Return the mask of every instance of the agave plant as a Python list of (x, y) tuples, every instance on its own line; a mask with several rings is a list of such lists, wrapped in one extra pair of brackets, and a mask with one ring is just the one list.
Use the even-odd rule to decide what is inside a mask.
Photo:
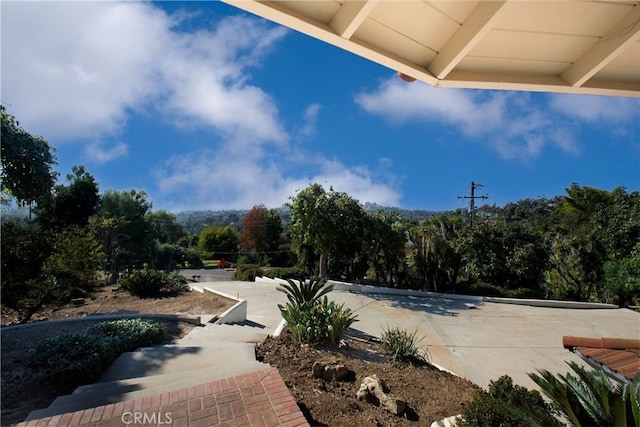
[[(286, 294), (289, 301), (289, 305), (301, 310), (305, 310), (310, 308), (317, 304), (320, 300), (320, 298), (333, 290), (333, 285), (326, 285), (326, 279), (320, 278), (312, 278), (307, 281), (296, 281), (292, 279), (287, 279), (287, 283), (281, 283), (277, 289)], [(278, 305), (281, 311), (285, 309), (282, 305)]]
[(534, 373), (528, 373), (529, 377), (538, 385), (543, 393), (549, 398), (564, 417), (574, 426), (633, 426), (640, 427), (640, 374), (635, 377), (631, 384), (623, 384), (619, 383), (614, 386), (603, 370), (588, 371), (573, 361), (568, 363), (575, 374), (558, 375), (559, 379), (546, 370), (538, 370), (539, 375)]

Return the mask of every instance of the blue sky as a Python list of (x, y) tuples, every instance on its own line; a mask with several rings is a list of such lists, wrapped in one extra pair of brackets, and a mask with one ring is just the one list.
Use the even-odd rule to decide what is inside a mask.
[(521, 199), (560, 195), (572, 182), (610, 190), (621, 185), (634, 192), (640, 188), (640, 99), (480, 90), (436, 89), (420, 82), (406, 83), (397, 77), (394, 71), (324, 43), (217, 2), (1, 2), (1, 101), (29, 132), (43, 136), (56, 148), (62, 177), (76, 164), (84, 164), (97, 179), (102, 190), (146, 190), (155, 210), (247, 209), (258, 203), (277, 208), (310, 183), (317, 182), (366, 202), (412, 209), (447, 210), (466, 206), (457, 196), (468, 195), (471, 180), (483, 184), (490, 203), (500, 205)]

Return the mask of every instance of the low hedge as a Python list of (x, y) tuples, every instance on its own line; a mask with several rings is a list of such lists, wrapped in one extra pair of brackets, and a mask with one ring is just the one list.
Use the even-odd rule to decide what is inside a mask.
[(93, 382), (98, 379), (107, 368), (124, 352), (132, 351), (140, 347), (163, 343), (164, 339), (164, 326), (158, 322), (144, 319), (125, 319), (113, 321), (102, 322), (90, 327), (85, 334), (63, 334), (43, 341), (27, 355), (25, 362), (32, 374), (40, 376), (46, 380), (64, 386), (75, 387)]
[(263, 271), (263, 276), (268, 277), (274, 279), (285, 279), (304, 280), (308, 277), (308, 273), (304, 270), (300, 268), (296, 267), (273, 267), (271, 268), (265, 268)]

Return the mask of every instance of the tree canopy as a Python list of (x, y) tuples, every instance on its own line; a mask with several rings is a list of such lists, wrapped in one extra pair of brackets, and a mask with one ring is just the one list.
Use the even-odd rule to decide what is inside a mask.
[(56, 182), (58, 174), (52, 169), (57, 162), (53, 149), (44, 138), (33, 135), (21, 128), (15, 117), (7, 113), (4, 106), (0, 106), (2, 143), (0, 149), (2, 166), (0, 171), (1, 189), (3, 193), (14, 198), (20, 206), (26, 206), (34, 203), (39, 204), (50, 196), (51, 191)]

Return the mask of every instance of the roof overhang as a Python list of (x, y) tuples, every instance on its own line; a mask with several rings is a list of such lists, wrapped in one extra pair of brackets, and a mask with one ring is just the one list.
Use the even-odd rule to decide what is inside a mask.
[(532, 1), (506, 0), (502, 1), (410, 0), (403, 1), (379, 0), (358, 1), (351, 0), (258, 1), (252, 0), (222, 0), (234, 6), (341, 48), (397, 71), (409, 79), (414, 78), (437, 87), (492, 89), (640, 97), (640, 5), (638, 1), (570, 1), (566, 0)]

